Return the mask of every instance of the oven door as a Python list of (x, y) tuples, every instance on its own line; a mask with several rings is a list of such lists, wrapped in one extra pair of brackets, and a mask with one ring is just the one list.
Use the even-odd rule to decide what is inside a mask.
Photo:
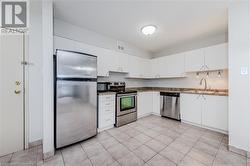
[(127, 114), (134, 112), (136, 112), (137, 108), (137, 95), (135, 94), (119, 94), (117, 97), (117, 116), (119, 116)]

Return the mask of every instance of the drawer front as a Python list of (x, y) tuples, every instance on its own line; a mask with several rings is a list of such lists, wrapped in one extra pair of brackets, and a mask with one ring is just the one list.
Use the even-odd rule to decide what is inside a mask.
[(101, 115), (101, 117), (99, 119), (99, 128), (103, 128), (111, 125), (114, 125), (114, 121), (115, 123), (114, 118), (114, 113), (110, 112), (112, 113), (106, 113), (105, 115)]
[(108, 107), (103, 107), (100, 109), (99, 110), (99, 116), (104, 116), (108, 114), (112, 114), (110, 113), (115, 114), (115, 107), (114, 106), (110, 106)]
[(103, 96), (99, 96), (99, 101), (115, 101), (115, 95), (101, 95)]
[(115, 105), (115, 101), (99, 101), (99, 108), (101, 108), (101, 109), (105, 107), (112, 107), (110, 106), (114, 107)]

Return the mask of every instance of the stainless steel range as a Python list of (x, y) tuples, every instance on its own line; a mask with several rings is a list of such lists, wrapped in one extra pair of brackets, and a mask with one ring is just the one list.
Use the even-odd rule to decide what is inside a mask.
[(117, 127), (133, 122), (137, 120), (137, 93), (135, 92), (119, 92), (121, 93), (117, 93), (116, 102), (116, 122), (115, 126)]
[(133, 122), (137, 120), (137, 92), (135, 91), (126, 91), (125, 88), (125, 82), (112, 82), (110, 85), (110, 91), (114, 91), (117, 92), (116, 97), (116, 121), (115, 126), (118, 127)]

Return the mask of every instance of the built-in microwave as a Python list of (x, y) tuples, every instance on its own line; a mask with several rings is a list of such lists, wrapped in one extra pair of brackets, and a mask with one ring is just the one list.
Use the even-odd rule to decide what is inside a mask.
[(97, 91), (100, 92), (106, 92), (110, 90), (110, 84), (112, 83), (108, 82), (98, 82), (97, 85)]

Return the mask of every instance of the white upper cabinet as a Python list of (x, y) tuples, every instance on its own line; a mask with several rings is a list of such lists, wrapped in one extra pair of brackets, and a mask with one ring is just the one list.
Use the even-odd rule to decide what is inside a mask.
[(187, 72), (200, 71), (202, 67), (202, 65), (203, 67), (205, 63), (204, 50), (202, 49), (197, 49), (199, 50), (194, 50), (186, 52), (185, 55), (185, 71)]
[(151, 60), (151, 73), (153, 78), (164, 78), (179, 77), (183, 77), (185, 74), (185, 54), (181, 53), (180, 54), (176, 54), (162, 57), (158, 58), (155, 58)]
[(205, 62), (209, 70), (227, 69), (228, 67), (228, 44), (226, 43), (222, 43), (224, 44), (221, 44), (205, 48), (204, 47)]
[(54, 39), (54, 48), (64, 49), (68, 50), (77, 51), (94, 55), (98, 57), (97, 61), (98, 69), (98, 76), (108, 76), (110, 71), (115, 72), (127, 73), (129, 78), (141, 78), (146, 79), (161, 78), (165, 78), (184, 77), (186, 72), (192, 72), (204, 70), (214, 70), (227, 69), (228, 63), (228, 56), (227, 43), (225, 43), (209, 47), (199, 49), (177, 54), (151, 59), (147, 59), (135, 56), (130, 55), (112, 50), (101, 48), (83, 43), (55, 36)]
[(185, 71), (188, 72), (200, 71), (205, 70), (203, 71), (216, 70), (227, 69), (228, 67), (228, 45), (227, 43), (223, 43), (223, 44), (216, 45), (209, 47), (199, 49), (186, 52), (185, 61)]
[(129, 76), (127, 77), (134, 78), (146, 78), (150, 76), (149, 71), (150, 73), (150, 66), (149, 68), (150, 63), (148, 62), (151, 60), (147, 59), (134, 56), (128, 56), (128, 66)]
[(116, 61), (114, 64), (114, 53), (112, 51), (108, 50), (104, 51), (103, 49), (102, 53), (98, 54), (97, 61), (97, 72), (98, 70), (97, 75), (100, 76), (109, 76), (109, 71), (113, 71), (117, 69), (117, 65)]
[(131, 55), (126, 54), (118, 52), (115, 52), (114, 50), (115, 56), (112, 61), (109, 62), (112, 63), (116, 63), (116, 69), (113, 71), (117, 72), (128, 73), (129, 69), (129, 58)]

